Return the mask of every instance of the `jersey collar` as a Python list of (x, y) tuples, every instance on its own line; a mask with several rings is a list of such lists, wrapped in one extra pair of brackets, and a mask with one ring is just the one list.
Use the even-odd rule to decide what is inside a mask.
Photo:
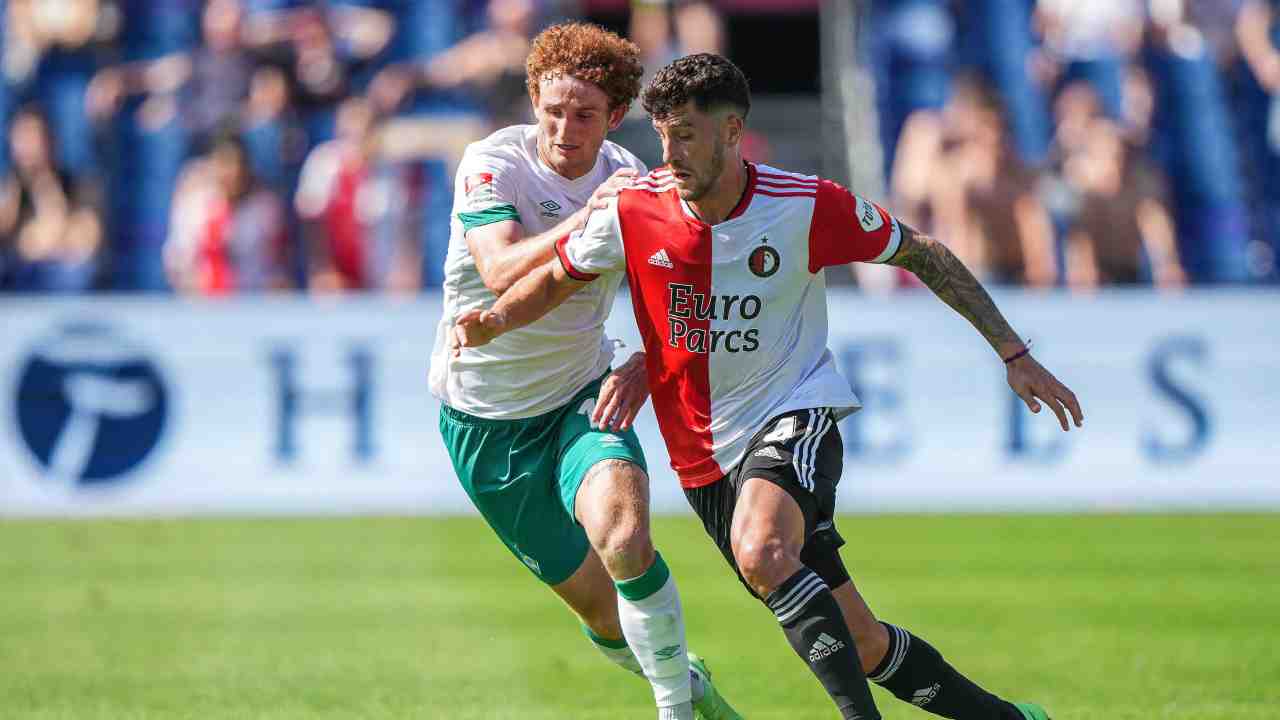
[[(755, 164), (748, 161), (744, 161), (748, 175), (746, 186), (738, 202), (721, 224), (731, 221), (745, 213), (754, 195), (757, 178), (757, 170)], [(698, 222), (703, 222), (684, 199), (680, 197), (679, 202), (686, 216)]]

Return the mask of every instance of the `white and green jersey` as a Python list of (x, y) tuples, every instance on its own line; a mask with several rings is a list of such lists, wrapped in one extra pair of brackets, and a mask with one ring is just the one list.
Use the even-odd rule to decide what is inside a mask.
[(535, 323), (500, 336), (487, 346), (464, 349), (460, 357), (453, 357), (446, 341), (455, 318), (471, 309), (492, 307), (497, 298), (483, 283), (464, 236), (468, 230), (496, 222), (516, 219), (529, 237), (546, 232), (586, 205), (595, 189), (618, 169), (630, 167), (642, 175), (647, 172), (640, 160), (623, 148), (605, 140), (594, 168), (578, 179), (568, 180), (548, 167), (537, 154), (537, 128), (533, 124), (505, 128), (467, 147), (457, 173), (443, 291), (443, 312), (437, 331), (430, 372), (430, 390), (446, 405), (472, 415), (493, 419), (518, 419), (536, 416), (558, 408), (607, 370), (613, 358), (613, 346), (602, 330), (623, 274), (618, 272), (589, 285)]

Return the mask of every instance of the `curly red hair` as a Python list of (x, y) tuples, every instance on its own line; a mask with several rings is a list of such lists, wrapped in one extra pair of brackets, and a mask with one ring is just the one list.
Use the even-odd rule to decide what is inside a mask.
[(539, 95), (540, 82), (544, 79), (562, 74), (596, 85), (608, 96), (611, 109), (629, 106), (639, 94), (643, 70), (638, 46), (614, 33), (591, 23), (571, 22), (549, 26), (534, 39), (526, 64), (527, 86), (531, 97), (536, 101)]

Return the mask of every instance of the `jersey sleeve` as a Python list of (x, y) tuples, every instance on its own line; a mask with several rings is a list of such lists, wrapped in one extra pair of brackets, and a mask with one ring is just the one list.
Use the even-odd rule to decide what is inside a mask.
[(468, 151), (459, 165), (455, 193), (461, 200), (457, 205), (457, 215), (465, 231), (505, 220), (521, 221), (516, 204), (518, 182), (515, 165), (511, 160), (491, 151)]
[(809, 270), (815, 273), (824, 267), (855, 262), (884, 263), (897, 252), (901, 239), (901, 228), (899, 222), (883, 208), (863, 198), (856, 196), (837, 183), (824, 179), (819, 182), (809, 237), (810, 249)]
[(605, 208), (594, 210), (589, 216), (585, 227), (562, 238), (556, 244), (557, 254), (567, 274), (572, 278), (583, 281), (595, 280), (601, 273), (625, 270), (625, 256), (619, 219), (617, 199), (613, 198)]

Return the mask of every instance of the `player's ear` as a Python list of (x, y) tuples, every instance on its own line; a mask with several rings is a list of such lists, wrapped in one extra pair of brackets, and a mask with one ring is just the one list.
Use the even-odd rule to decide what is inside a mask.
[(741, 115), (735, 111), (727, 111), (722, 124), (722, 131), (727, 145), (734, 146), (739, 144), (743, 138), (745, 127), (743, 119)]
[(609, 117), (609, 122), (608, 131), (616, 131), (623, 121), (629, 109), (629, 104), (614, 107), (610, 110)]

